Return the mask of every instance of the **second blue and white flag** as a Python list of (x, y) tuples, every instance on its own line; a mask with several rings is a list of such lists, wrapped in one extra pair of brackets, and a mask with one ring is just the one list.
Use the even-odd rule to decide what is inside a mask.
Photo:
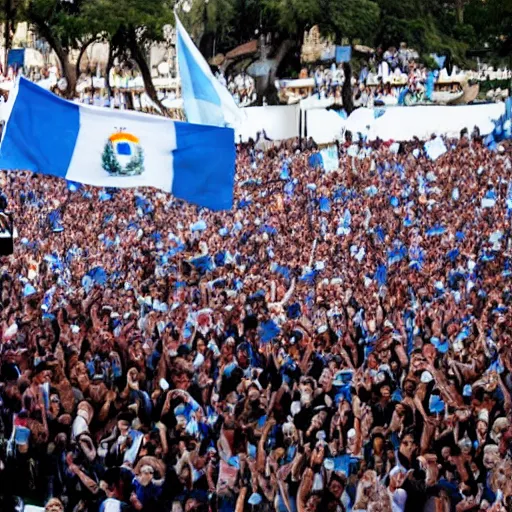
[(232, 205), (235, 165), (234, 133), (232, 129), (178, 122), (152, 115), (80, 105), (62, 99), (21, 77), (16, 88), (11, 91), (8, 106), (9, 111), (0, 149), (0, 170), (28, 170), (94, 186), (123, 188), (151, 186), (171, 193), (180, 199), (215, 210), (230, 209)]
[(244, 123), (245, 117), (244, 111), (238, 107), (229, 91), (217, 79), (213, 74), (208, 64), (196, 46), (183, 26), (177, 15), (175, 14), (177, 38), (177, 55), (181, 84), (184, 107), (188, 121), (193, 123), (217, 126), (239, 128)]

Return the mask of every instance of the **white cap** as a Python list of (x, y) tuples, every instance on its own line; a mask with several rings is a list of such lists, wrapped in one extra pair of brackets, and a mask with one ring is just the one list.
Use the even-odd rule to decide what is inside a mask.
[(488, 424), (489, 422), (489, 412), (485, 409), (483, 409), (479, 412), (478, 417), (478, 421), (482, 421)]

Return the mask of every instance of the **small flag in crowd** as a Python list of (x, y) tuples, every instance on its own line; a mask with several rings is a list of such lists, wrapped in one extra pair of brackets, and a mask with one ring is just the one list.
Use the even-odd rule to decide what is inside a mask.
[(197, 125), (175, 121), (153, 115), (80, 105), (62, 99), (21, 77), (19, 82), (10, 94), (9, 102), (10, 114), (4, 131), (0, 152), (0, 168), (7, 170), (26, 170), (61, 177), (70, 181), (102, 187), (115, 187), (122, 188), (150, 186), (169, 192), (181, 199), (213, 210), (232, 209), (235, 162), (234, 133), (232, 129)]
[(494, 121), (494, 130), (484, 140), (487, 147), (492, 150), (497, 150), (497, 144), (504, 140), (512, 139), (512, 98), (508, 97), (505, 102), (505, 111), (500, 118)]
[(441, 156), (447, 152), (447, 149), (441, 137), (438, 137), (425, 143), (424, 147), (427, 155), (430, 159), (434, 161)]

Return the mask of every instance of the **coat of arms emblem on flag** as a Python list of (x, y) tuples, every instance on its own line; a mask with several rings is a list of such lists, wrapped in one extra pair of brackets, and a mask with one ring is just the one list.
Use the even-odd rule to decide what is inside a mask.
[(121, 129), (121, 130), (111, 135), (105, 145), (102, 157), (102, 166), (104, 170), (112, 176), (136, 176), (144, 173), (144, 153), (138, 137)]

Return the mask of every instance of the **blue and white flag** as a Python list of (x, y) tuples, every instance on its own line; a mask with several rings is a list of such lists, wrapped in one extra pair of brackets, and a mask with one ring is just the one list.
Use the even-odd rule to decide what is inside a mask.
[(237, 127), (242, 123), (243, 115), (228, 90), (215, 78), (208, 64), (199, 50), (195, 45), (176, 14), (177, 54), (181, 83), (183, 102), (187, 120), (192, 123), (219, 126)]
[(232, 208), (235, 165), (234, 133), (232, 129), (204, 126), (174, 121), (162, 117), (130, 111), (120, 111), (76, 104), (62, 99), (21, 77), (19, 84), (11, 91), (7, 107), (10, 111), (0, 147), (0, 170), (28, 170), (94, 186), (126, 188), (150, 186), (172, 193), (177, 198), (215, 210)]
[(494, 125), (494, 130), (483, 140), (488, 149), (495, 151), (498, 149), (497, 144), (503, 141), (512, 139), (512, 98), (508, 97), (505, 102), (505, 112), (501, 115), (499, 119), (493, 121)]
[(326, 172), (330, 172), (339, 169), (339, 159), (337, 146), (333, 145), (325, 148), (320, 151), (321, 156), (323, 164), (323, 168)]

